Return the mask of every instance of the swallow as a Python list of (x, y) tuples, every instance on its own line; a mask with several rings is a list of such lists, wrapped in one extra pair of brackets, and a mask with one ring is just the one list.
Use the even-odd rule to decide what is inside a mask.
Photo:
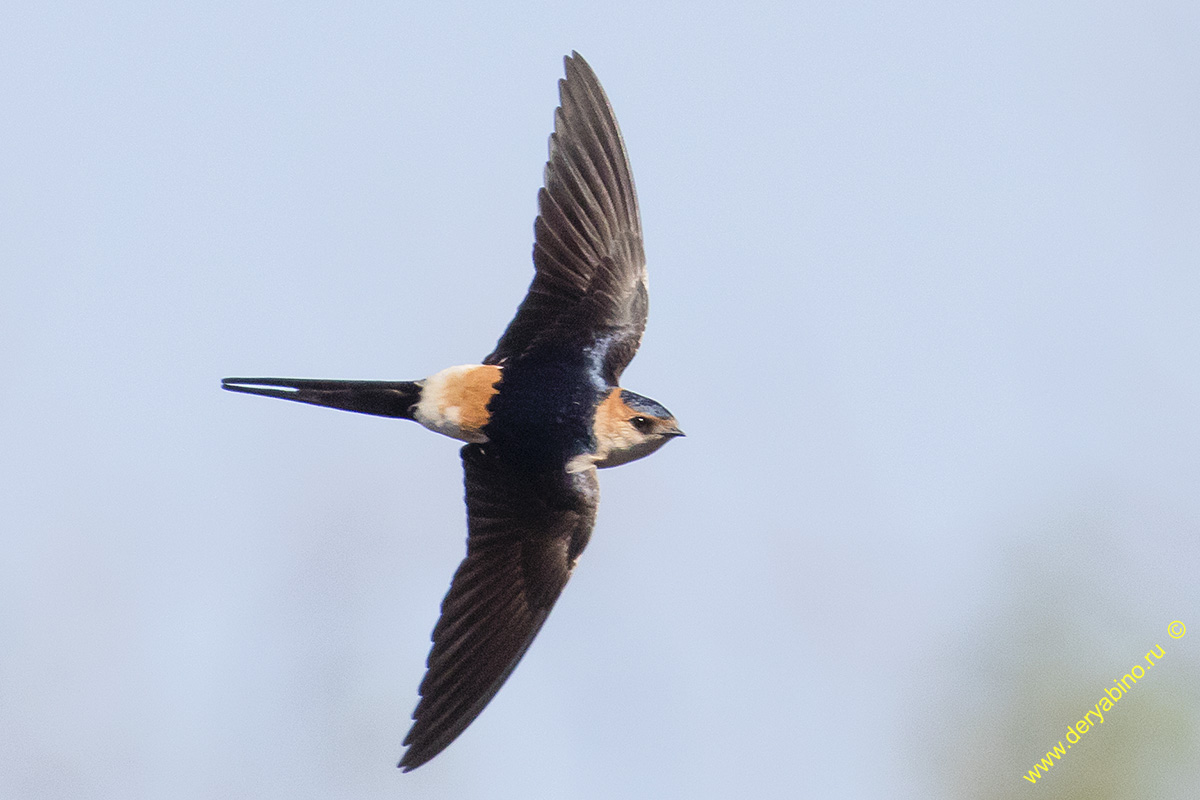
[(221, 383), (226, 390), (414, 421), (433, 431), (461, 441), (467, 517), (467, 551), (443, 601), (400, 766), (406, 773), (429, 761), (455, 740), (495, 696), (533, 641), (564, 588), (592, 534), (599, 499), (597, 470), (644, 458), (683, 433), (673, 415), (658, 402), (619, 387), (619, 378), (639, 348), (648, 315), (648, 289), (641, 225), (633, 180), (622, 136), (609, 101), (594, 72), (577, 52), (566, 58), (534, 228), (534, 276), (525, 298), (492, 352), (479, 364), (452, 366), (420, 381), (363, 381), (229, 377)]

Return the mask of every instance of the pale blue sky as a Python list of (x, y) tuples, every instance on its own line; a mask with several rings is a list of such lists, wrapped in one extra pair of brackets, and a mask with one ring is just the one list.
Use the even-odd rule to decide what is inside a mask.
[[(992, 797), (1077, 792), (1102, 753), (1112, 798), (1125, 780), (1159, 798), (1198, 796), (1200, 492), (1200, 13), (1194, 3), (622, 4), (303, 4), (7, 3), (0, 11), (0, 474), (4, 487), (0, 578), (0, 796), (4, 798)], [(639, 191), (652, 287), (651, 324), (624, 383), (670, 407), (689, 435), (647, 460), (603, 473), (599, 526), (575, 576), (533, 649), (482, 717), (442, 756), (409, 776), (395, 770), (440, 601), (463, 550), (465, 528), (457, 445), (410, 424), (221, 393), (227, 375), (413, 379), (487, 354), (529, 283), (532, 222), (564, 54), (575, 48), (599, 73), (621, 122)], [(1169, 650), (1161, 669), (1034, 790), (1019, 778), (1100, 690), (1156, 643)], [(1166, 639), (1172, 619), (1193, 624), (1193, 637)]]

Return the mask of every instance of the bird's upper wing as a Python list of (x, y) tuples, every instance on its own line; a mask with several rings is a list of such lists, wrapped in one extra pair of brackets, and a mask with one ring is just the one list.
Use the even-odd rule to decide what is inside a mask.
[(486, 363), (503, 364), (542, 342), (583, 339), (589, 347), (602, 345), (605, 372), (613, 386), (639, 346), (648, 313), (648, 291), (640, 221), (632, 175), (616, 119), (597, 77), (582, 57), (575, 53), (565, 59), (566, 78), (560, 81), (560, 106), (555, 113), (555, 130), (551, 136), (543, 187), (539, 192), (533, 256), (536, 272), (526, 297)]
[(412, 724), (403, 744), (409, 747), (399, 765), (407, 771), (420, 766), (443, 750), (472, 722), (501, 687), (535, 637), (565, 585), (593, 527), (599, 496), (594, 470), (571, 474), (530, 475), (517, 473), (494, 460), (480, 444), (462, 448), (468, 518), (467, 556), (456, 571), (432, 637), (433, 643)]

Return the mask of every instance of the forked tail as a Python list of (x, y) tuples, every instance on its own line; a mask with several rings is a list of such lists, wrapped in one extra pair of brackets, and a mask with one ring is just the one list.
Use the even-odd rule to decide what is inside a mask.
[(266, 396), (379, 416), (408, 419), (414, 419), (414, 407), (420, 399), (423, 382), (401, 381), (355, 381), (308, 379), (258, 378), (227, 378), (222, 380), (222, 388), (229, 391)]

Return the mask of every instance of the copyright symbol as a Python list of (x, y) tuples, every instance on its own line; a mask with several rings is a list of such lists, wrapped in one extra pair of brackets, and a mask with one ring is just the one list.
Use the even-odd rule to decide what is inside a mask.
[(1168, 635), (1172, 638), (1182, 638), (1186, 632), (1186, 626), (1180, 621), (1177, 620), (1172, 622), (1168, 625)]

